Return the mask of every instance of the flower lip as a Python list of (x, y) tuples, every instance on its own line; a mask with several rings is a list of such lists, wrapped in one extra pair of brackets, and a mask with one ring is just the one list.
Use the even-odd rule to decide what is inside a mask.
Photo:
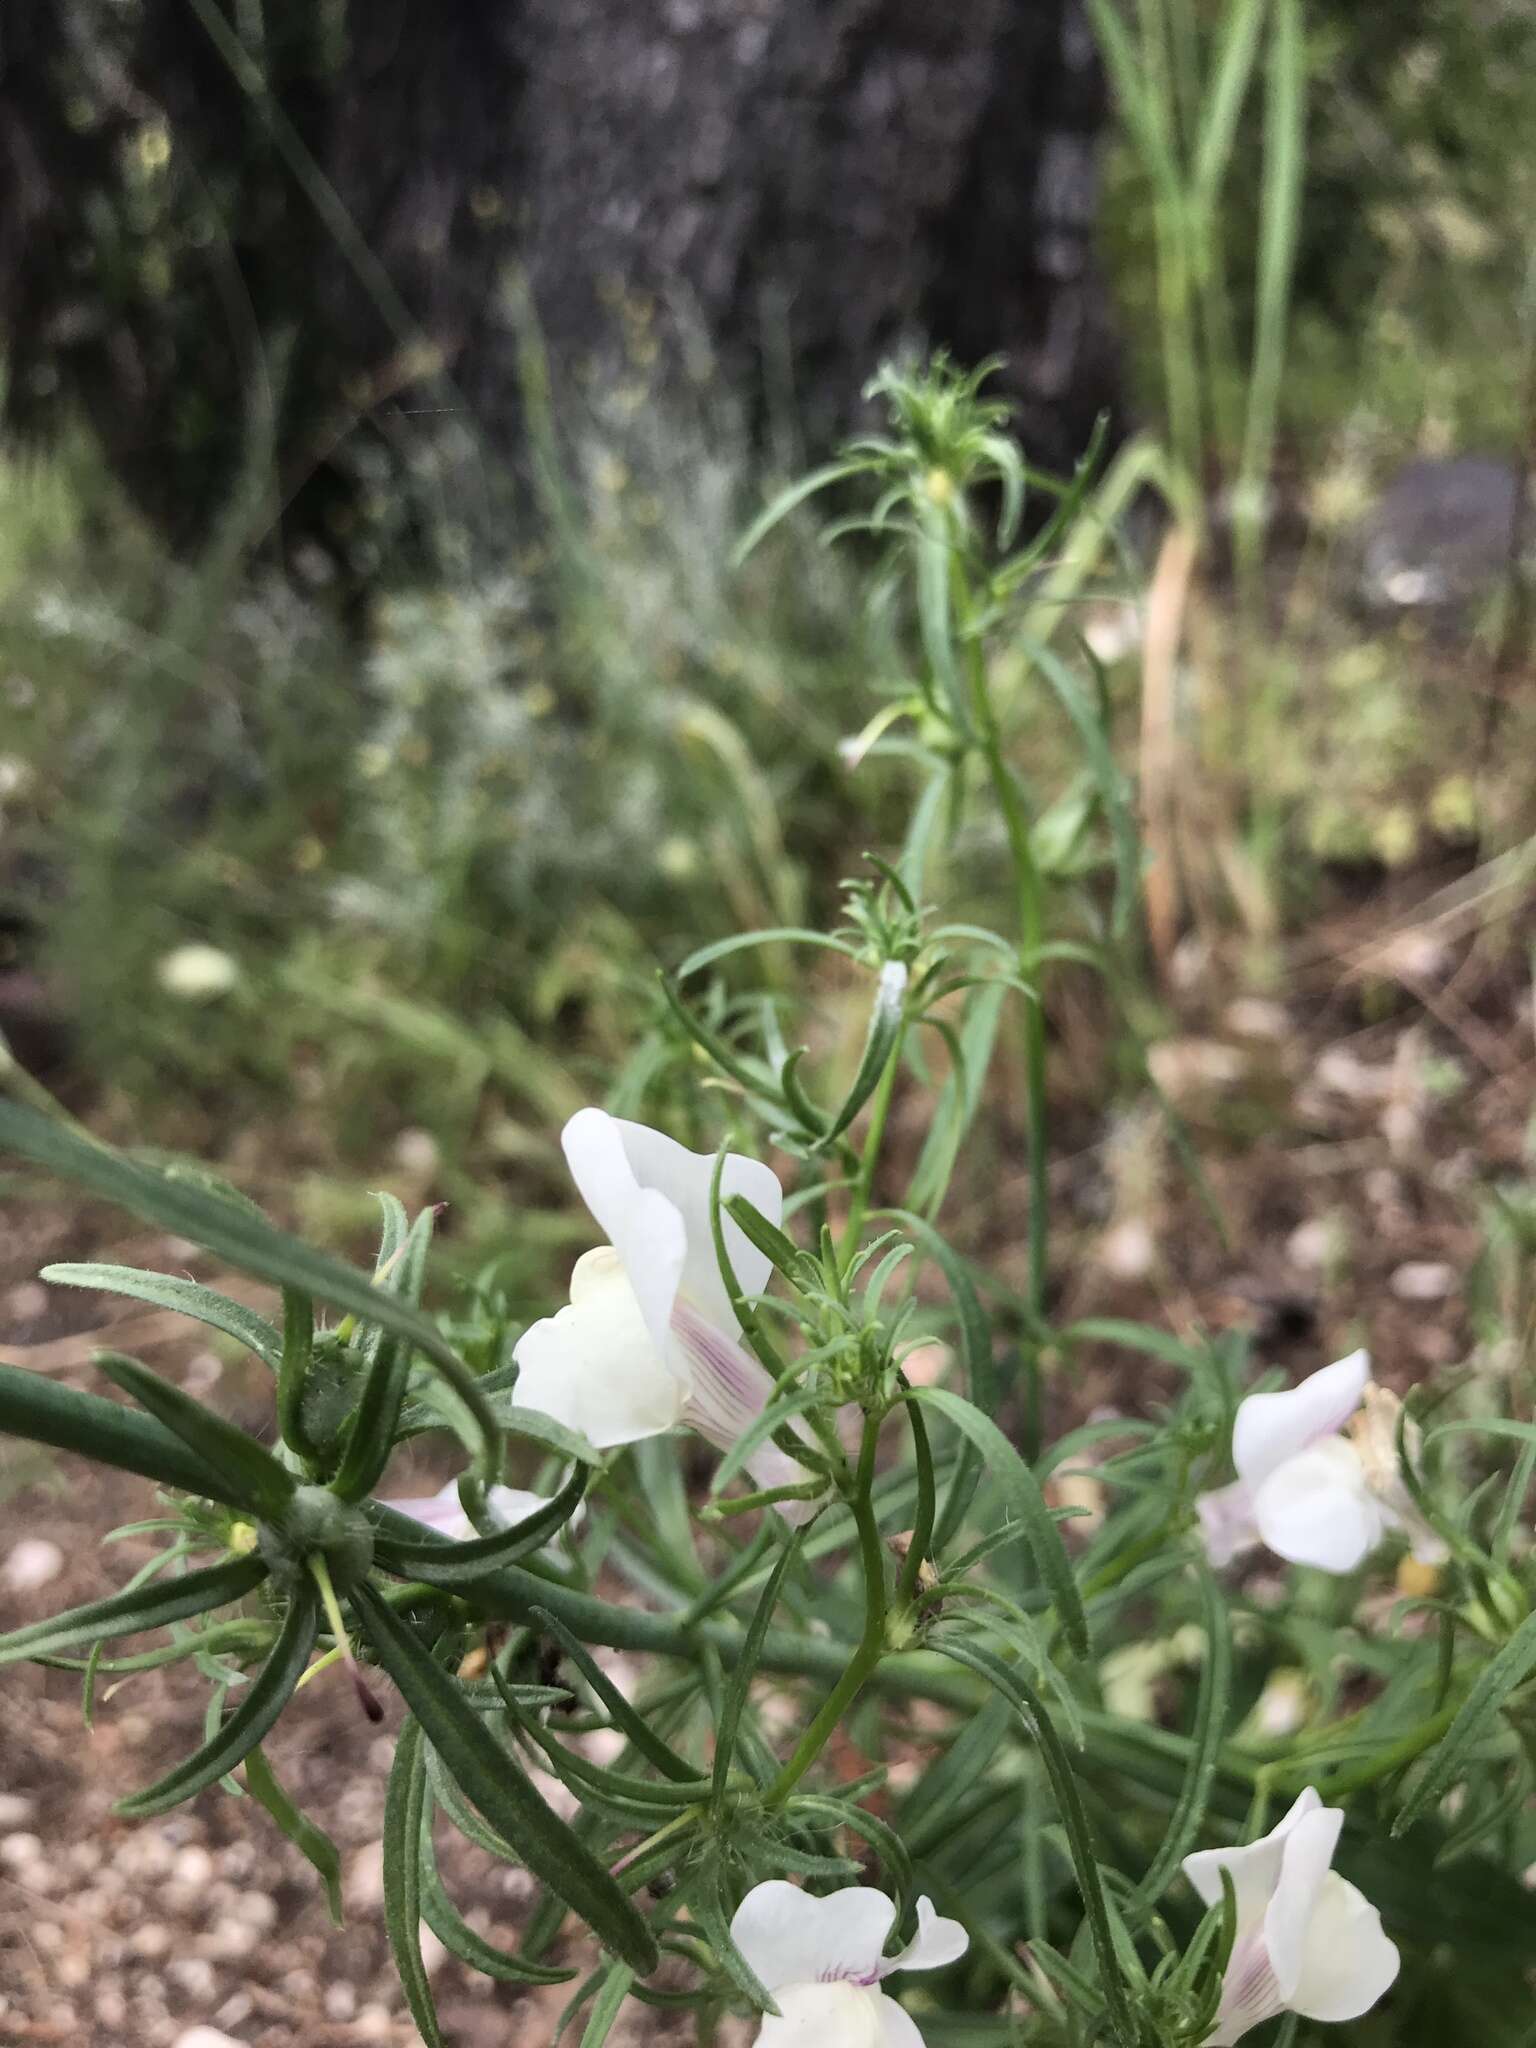
[(1324, 1439), (1336, 1435), (1359, 1407), (1370, 1377), (1370, 1355), (1362, 1348), (1314, 1373), (1291, 1389), (1251, 1395), (1239, 1405), (1233, 1431), (1233, 1459), (1240, 1479), (1255, 1492), (1283, 1463)]
[[(562, 1132), (562, 1144), (579, 1193), (622, 1263), (657, 1351), (668, 1346), (674, 1306), (681, 1292), (704, 1320), (730, 1333), (737, 1323), (715, 1254), (711, 1199), (716, 1163), (714, 1156), (694, 1153), (666, 1135), (590, 1107), (574, 1114)], [(783, 1192), (776, 1176), (764, 1162), (729, 1153), (720, 1168), (720, 1199), (741, 1194), (776, 1227), (782, 1219)], [(742, 1293), (750, 1298), (764, 1291), (772, 1264), (727, 1214), (719, 1219), (731, 1267)]]
[(1342, 1810), (1325, 1807), (1315, 1789), (1308, 1787), (1267, 1837), (1233, 1849), (1196, 1852), (1184, 1859), (1183, 1869), (1203, 1903), (1213, 1907), (1222, 1896), (1224, 1871), (1233, 1884), (1237, 1916), (1235, 1940), (1223, 1982), (1216, 2024), (1206, 2048), (1228, 2048), (1255, 2026), (1285, 2009), (1322, 2021), (1356, 2018), (1373, 2006), (1395, 1979), (1400, 1961), (1396, 1947), (1381, 1930), (1380, 1915), (1355, 1887), (1331, 1870), (1344, 1818)]

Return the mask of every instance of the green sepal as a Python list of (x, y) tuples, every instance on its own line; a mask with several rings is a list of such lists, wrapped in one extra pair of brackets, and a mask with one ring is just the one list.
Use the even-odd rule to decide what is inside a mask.
[(902, 970), (900, 983), (882, 967), (858, 1069), (844, 1101), (812, 1149), (820, 1154), (832, 1146), (849, 1126), (876, 1089), (889, 1062), (899, 1045), (905, 1028), (906, 971)]
[(473, 1805), (519, 1854), (531, 1872), (579, 1913), (602, 1942), (644, 1976), (657, 1966), (657, 1950), (652, 1932), (608, 1871), (569, 1827), (549, 1809), (511, 1753), (495, 1740), (454, 1683), (397, 1615), (366, 1584), (355, 1589), (351, 1599), (368, 1639), (447, 1768)]
[(108, 1292), (187, 1316), (236, 1340), (275, 1370), (282, 1353), (282, 1337), (269, 1320), (243, 1304), (198, 1283), (183, 1278), (111, 1264), (71, 1263), (45, 1266), (38, 1277), (51, 1284)]
[(115, 1811), (124, 1817), (143, 1818), (166, 1811), (231, 1772), (266, 1736), (292, 1695), (308, 1663), (318, 1632), (318, 1605), (312, 1590), (297, 1588), (277, 1642), (257, 1677), (241, 1695), (240, 1704), (199, 1750), (151, 1786), (116, 1803)]
[(279, 1518), (295, 1494), (296, 1478), (254, 1439), (136, 1361), (114, 1353), (99, 1352), (95, 1361), (104, 1373), (215, 1470), (226, 1474), (231, 1488), (239, 1487), (238, 1505), (266, 1521)]
[(0, 1638), (0, 1666), (65, 1649), (76, 1644), (152, 1630), (231, 1603), (250, 1593), (268, 1575), (263, 1560), (255, 1556), (234, 1559), (185, 1575), (169, 1583), (157, 1583), (96, 1601), (29, 1625)]

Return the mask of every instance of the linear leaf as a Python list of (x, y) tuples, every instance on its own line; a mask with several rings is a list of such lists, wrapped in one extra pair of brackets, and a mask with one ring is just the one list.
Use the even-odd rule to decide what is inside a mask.
[(1036, 1743), (1050, 1779), (1065, 1833), (1097, 1961), (1102, 1992), (1114, 2032), (1125, 2048), (1132, 2048), (1139, 2035), (1129, 2007), (1088, 1822), (1068, 1755), (1042, 1701), (1019, 1672), (986, 1650), (966, 1641), (933, 1639), (932, 1647), (987, 1679), (1014, 1710)]
[(1137, 1902), (1146, 1909), (1155, 1906), (1197, 1838), (1204, 1819), (1223, 1741), (1231, 1686), (1232, 1650), (1228, 1614), (1212, 1573), (1203, 1564), (1197, 1567), (1206, 1644), (1191, 1740), (1193, 1746), (1179, 1798), (1152, 1864), (1136, 1889)]
[(661, 1739), (562, 1621), (547, 1609), (535, 1607), (531, 1615), (538, 1625), (553, 1635), (617, 1727), (649, 1762), (675, 1783), (696, 1783), (698, 1772)]
[(572, 1517), (586, 1489), (589, 1473), (579, 1465), (559, 1493), (536, 1511), (515, 1524), (494, 1534), (444, 1545), (441, 1541), (402, 1545), (386, 1538), (389, 1567), (406, 1566), (412, 1574), (443, 1588), (472, 1584), (478, 1579), (543, 1547)]
[(580, 2048), (603, 2048), (633, 1983), (635, 1972), (626, 1966), (617, 1963), (609, 1969), (597, 1996), (581, 2039)]
[(278, 1366), (283, 1342), (276, 1327), (260, 1313), (210, 1288), (186, 1279), (112, 1264), (70, 1263), (49, 1265), (41, 1270), (40, 1278), (51, 1284), (108, 1292), (188, 1316), (235, 1339), (274, 1369)]
[(0, 1666), (13, 1663), (44, 1653), (50, 1654), (76, 1644), (157, 1629), (241, 1599), (266, 1577), (266, 1566), (258, 1556), (231, 1559), (165, 1583), (157, 1583), (96, 1601), (29, 1625), (0, 1638)]
[(384, 1911), (387, 1936), (410, 2014), (427, 2048), (444, 2048), (431, 1986), (421, 1952), (421, 1843), (428, 1806), (422, 1725), (408, 1717), (400, 1735), (386, 1793), (383, 1837)]
[(1088, 1656), (1091, 1642), (1082, 1599), (1058, 1528), (1034, 1475), (995, 1424), (970, 1403), (945, 1388), (912, 1388), (904, 1398), (933, 1408), (968, 1438), (980, 1455), (990, 1478), (1001, 1488), (1055, 1604), (1068, 1641), (1079, 1656)]
[[(341, 1464), (333, 1484), (340, 1498), (353, 1503), (370, 1494), (383, 1473), (395, 1444), (401, 1410), (406, 1395), (415, 1347), (393, 1330), (381, 1328), (346, 1439)], [(385, 1274), (376, 1284), (413, 1304), (419, 1293), (437, 1211), (428, 1207), (420, 1212)]]
[(777, 1605), (781, 1584), (799, 1554), (801, 1532), (797, 1530), (791, 1540), (786, 1543), (766, 1582), (743, 1641), (742, 1652), (731, 1673), (717, 1725), (712, 1777), (714, 1801), (718, 1804), (724, 1799), (740, 1726), (768, 1628)]
[(206, 1408), (184, 1392), (134, 1360), (112, 1353), (97, 1353), (99, 1369), (216, 1470), (226, 1475), (231, 1486), (240, 1488), (239, 1503), (265, 1519), (276, 1519), (288, 1505), (297, 1487), (295, 1477), (249, 1435)]
[(1504, 1701), (1536, 1668), (1536, 1615), (1529, 1616), (1483, 1669), (1432, 1756), (1428, 1768), (1394, 1819), (1391, 1833), (1399, 1835), (1439, 1801), (1452, 1786), (1474, 1747), (1483, 1739)]
[(576, 1834), (549, 1809), (511, 1753), (496, 1740), (464, 1699), (461, 1688), (441, 1669), (414, 1634), (365, 1583), (350, 1596), (371, 1643), (448, 1770), (473, 1805), (522, 1858), (530, 1871), (581, 1915), (603, 1943), (645, 1975), (656, 1966), (657, 1953), (652, 1932), (615, 1880)]
[(439, 1368), (469, 1411), (480, 1437), (478, 1451), (486, 1479), (495, 1480), (500, 1433), (475, 1379), (429, 1316), (370, 1283), (362, 1274), (277, 1228), (242, 1198), (212, 1189), (194, 1177), (135, 1161), (51, 1118), (18, 1104), (0, 1101), (0, 1145), (139, 1216), (205, 1247), (244, 1271), (282, 1287), (291, 1287), (391, 1329), (409, 1340)]
[(151, 1786), (118, 1802), (114, 1811), (127, 1817), (146, 1817), (168, 1810), (231, 1772), (265, 1737), (290, 1699), (307, 1664), (318, 1633), (318, 1604), (312, 1589), (304, 1582), (297, 1586), (279, 1638), (257, 1678), (241, 1694), (239, 1706), (200, 1749)]
[(317, 1872), (324, 1884), (329, 1912), (334, 1926), (341, 1927), (344, 1923), (341, 1887), (341, 1863), (338, 1848), (329, 1834), (300, 1810), (276, 1779), (259, 1744), (247, 1753), (243, 1765), (246, 1790), (266, 1811), (283, 1835), (296, 1847)]
[(554, 1984), (569, 1981), (576, 1972), (524, 1958), (502, 1949), (484, 1939), (462, 1917), (441, 1881), (430, 1822), (430, 1811), (424, 1811), (420, 1837), (420, 1914), (435, 1936), (462, 1961), (481, 1974), (503, 1982)]
[(0, 1363), (0, 1430), (17, 1437), (81, 1455), (100, 1463), (233, 1507), (241, 1504), (232, 1493), (230, 1480), (190, 1452), (183, 1442), (151, 1417), (97, 1395), (63, 1386), (33, 1371)]

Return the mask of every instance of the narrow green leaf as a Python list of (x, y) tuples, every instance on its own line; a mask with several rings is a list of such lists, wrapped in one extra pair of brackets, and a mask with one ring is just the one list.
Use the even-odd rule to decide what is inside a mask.
[(257, 1678), (240, 1694), (240, 1704), (200, 1749), (151, 1786), (118, 1802), (115, 1811), (125, 1817), (143, 1818), (165, 1811), (209, 1786), (235, 1768), (266, 1736), (291, 1697), (313, 1650), (318, 1630), (318, 1603), (310, 1586), (298, 1584), (277, 1642)]
[(324, 1885), (330, 1917), (337, 1928), (344, 1924), (341, 1884), (341, 1860), (334, 1839), (299, 1809), (276, 1779), (259, 1744), (247, 1753), (243, 1765), (246, 1790), (266, 1811), (283, 1835), (294, 1845), (318, 1873)]
[[(342, 1460), (332, 1487), (341, 1499), (354, 1503), (371, 1493), (384, 1471), (393, 1450), (410, 1376), (415, 1347), (396, 1332), (382, 1327), (347, 1435)], [(417, 1216), (380, 1285), (411, 1303), (418, 1296), (436, 1217), (436, 1210), (427, 1207)]]
[(380, 1323), (415, 1344), (452, 1385), (479, 1431), (478, 1454), (486, 1480), (495, 1481), (499, 1452), (499, 1432), (475, 1379), (430, 1317), (373, 1285), (359, 1273), (278, 1229), (243, 1199), (209, 1187), (189, 1174), (148, 1166), (118, 1153), (66, 1125), (19, 1104), (0, 1101), (0, 1145), (71, 1182), (213, 1252), (248, 1273)]
[(1066, 1836), (1098, 1966), (1099, 1983), (1114, 2034), (1124, 2048), (1134, 2048), (1139, 2034), (1128, 2001), (1087, 1817), (1067, 1753), (1042, 1701), (1022, 1675), (986, 1650), (964, 1640), (934, 1638), (931, 1646), (988, 1680), (1013, 1709), (1037, 1745), (1048, 1774)]
[(66, 1387), (33, 1371), (0, 1363), (0, 1430), (23, 1439), (82, 1455), (92, 1460), (231, 1507), (240, 1506), (228, 1476), (211, 1468), (155, 1419), (97, 1395)]
[(26, 1626), (0, 1638), (0, 1666), (65, 1649), (76, 1644), (153, 1630), (241, 1599), (266, 1577), (266, 1566), (258, 1556), (234, 1559), (161, 1583), (110, 1596)]
[(319, 1463), (323, 1448), (311, 1432), (305, 1410), (314, 1353), (315, 1320), (313, 1300), (297, 1289), (283, 1289), (284, 1318), (281, 1357), (278, 1370), (277, 1412), (279, 1433), (285, 1444), (307, 1462)]
[(603, 2048), (632, 1986), (635, 1972), (626, 1966), (618, 1964), (611, 1966), (604, 1978), (581, 2038), (580, 2048)]
[(96, 1362), (104, 1373), (215, 1470), (225, 1475), (232, 1490), (239, 1488), (238, 1503), (267, 1521), (279, 1517), (292, 1499), (297, 1483), (293, 1475), (257, 1443), (254, 1439), (136, 1361), (113, 1353), (96, 1353)]
[(820, 1153), (828, 1149), (841, 1136), (876, 1089), (901, 1039), (905, 1024), (906, 968), (897, 962), (887, 962), (881, 971), (858, 1068), (845, 1100), (813, 1148)]
[(111, 1264), (75, 1263), (50, 1265), (42, 1269), (40, 1277), (51, 1284), (108, 1292), (184, 1315), (235, 1339), (275, 1370), (281, 1357), (282, 1339), (271, 1321), (244, 1305), (201, 1284), (181, 1278)]
[(512, 1754), (497, 1741), (464, 1699), (462, 1691), (434, 1660), (403, 1621), (364, 1583), (350, 1595), (368, 1638), (453, 1778), (495, 1831), (517, 1849), (530, 1871), (581, 1915), (603, 1943), (643, 1975), (655, 1968), (658, 1953), (649, 1927), (615, 1880), (574, 1832), (549, 1810)]
[(717, 1726), (712, 1776), (713, 1796), (717, 1806), (724, 1800), (742, 1718), (757, 1669), (765, 1636), (775, 1611), (784, 1577), (799, 1555), (802, 1532), (798, 1530), (785, 1545), (766, 1582), (744, 1637), (741, 1654), (732, 1670)]
[(1197, 1566), (1206, 1647), (1191, 1737), (1192, 1748), (1179, 1799), (1151, 1865), (1136, 1890), (1136, 1901), (1144, 1909), (1154, 1907), (1180, 1868), (1184, 1856), (1194, 1846), (1203, 1824), (1224, 1738), (1231, 1686), (1232, 1650), (1229, 1620), (1224, 1600), (1211, 1571), (1203, 1563)]
[(990, 1479), (999, 1486), (1055, 1604), (1066, 1639), (1079, 1656), (1090, 1654), (1089, 1632), (1082, 1600), (1061, 1536), (1033, 1474), (996, 1425), (978, 1409), (950, 1391), (939, 1388), (914, 1388), (903, 1398), (931, 1407), (963, 1433), (979, 1452)]
[(832, 462), (806, 474), (780, 492), (750, 525), (732, 552), (731, 567), (739, 568), (767, 535), (795, 509), (812, 496), (837, 483), (860, 473), (867, 466), (861, 459), (845, 459)]
[(616, 1728), (626, 1736), (635, 1749), (668, 1778), (679, 1783), (695, 1783), (699, 1773), (654, 1731), (647, 1720), (627, 1699), (563, 1622), (547, 1609), (535, 1607), (531, 1619), (556, 1638), (565, 1656), (574, 1664)]
[(1483, 1669), (1430, 1760), (1428, 1767), (1393, 1820), (1392, 1833), (1398, 1836), (1443, 1798), (1456, 1781), (1475, 1747), (1485, 1737), (1505, 1700), (1536, 1670), (1536, 1615), (1529, 1616)]
[(465, 1921), (442, 1884), (433, 1840), (429, 1791), (420, 1832), (420, 1914), (432, 1932), (454, 1955), (480, 1974), (501, 1982), (551, 1984), (570, 1981), (576, 1972), (528, 1959), (500, 1948), (484, 1939)]
[(728, 1197), (721, 1205), (751, 1242), (786, 1277), (793, 1279), (806, 1257), (788, 1236), (769, 1221), (745, 1196), (738, 1194)]
[(676, 978), (681, 981), (703, 968), (740, 951), (769, 945), (786, 943), (803, 944), (836, 951), (850, 957), (857, 957), (854, 948), (842, 939), (804, 927), (779, 927), (741, 933), (710, 943), (690, 954), (676, 969)]
[(388, 1940), (411, 2016), (427, 2048), (444, 2048), (429, 1978), (421, 1955), (421, 1843), (428, 1806), (422, 1725), (409, 1717), (400, 1734), (386, 1794), (383, 1837), (384, 1915)]
[(585, 1493), (589, 1473), (579, 1465), (559, 1493), (534, 1513), (513, 1526), (490, 1535), (444, 1545), (441, 1540), (404, 1545), (384, 1538), (384, 1555), (391, 1570), (402, 1567), (431, 1584), (446, 1588), (471, 1585), (478, 1579), (543, 1547), (571, 1518)]
[[(918, 1240), (923, 1251), (939, 1265), (958, 1315), (961, 1359), (971, 1400), (987, 1415), (995, 1412), (999, 1393), (990, 1321), (965, 1265), (930, 1223), (910, 1210), (883, 1211), (906, 1226)], [(942, 1551), (957, 1534), (976, 1492), (982, 1465), (974, 1445), (968, 1440), (955, 1467), (933, 1541), (935, 1553)]]

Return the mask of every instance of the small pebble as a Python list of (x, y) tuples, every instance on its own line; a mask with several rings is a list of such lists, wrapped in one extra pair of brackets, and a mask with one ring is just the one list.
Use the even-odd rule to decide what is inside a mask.
[(0, 1794), (0, 1834), (24, 1828), (33, 1818), (35, 1813), (35, 1801), (28, 1797), (16, 1794)]
[(43, 1845), (40, 1838), (35, 1834), (27, 1832), (17, 1832), (0, 1839), (0, 1861), (12, 1868), (36, 1862), (41, 1858)]
[(8, 1554), (4, 1571), (5, 1584), (11, 1591), (24, 1593), (38, 1590), (55, 1580), (63, 1572), (65, 1561), (64, 1551), (56, 1544), (44, 1538), (30, 1538), (16, 1544)]
[(174, 2048), (244, 2048), (235, 2038), (210, 2026), (198, 2025), (177, 2036)]
[(1393, 1293), (1398, 1299), (1409, 1302), (1430, 1302), (1442, 1300), (1451, 1293), (1456, 1283), (1455, 1268), (1442, 1262), (1416, 1261), (1404, 1263), (1392, 1273), (1389, 1284)]

